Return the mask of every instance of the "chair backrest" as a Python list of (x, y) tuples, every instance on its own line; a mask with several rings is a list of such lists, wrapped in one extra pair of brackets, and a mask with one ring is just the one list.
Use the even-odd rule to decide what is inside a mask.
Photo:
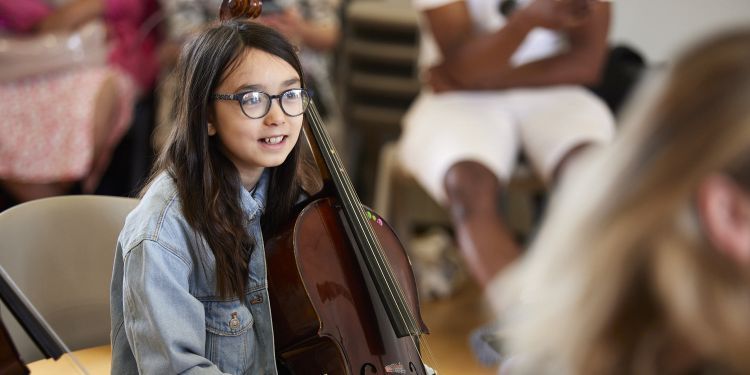
[[(127, 215), (138, 203), (138, 199), (117, 197), (80, 195), (48, 198), (32, 201), (10, 208), (0, 214), (0, 264), (19, 288), (69, 348), (75, 350), (109, 343), (110, 318), (109, 313), (109, 288), (117, 238)], [(23, 360), (27, 362), (43, 357), (6, 308), (2, 305), (2, 317), (7, 326)]]

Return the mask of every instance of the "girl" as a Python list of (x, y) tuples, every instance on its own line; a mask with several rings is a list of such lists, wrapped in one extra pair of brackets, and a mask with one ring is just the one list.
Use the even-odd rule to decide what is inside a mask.
[(111, 292), (113, 374), (147, 373), (225, 373), (276, 374), (271, 319), (265, 272), (264, 240), (290, 219), (293, 205), (302, 194), (299, 137), (305, 111), (309, 102), (301, 68), (293, 47), (281, 35), (269, 28), (255, 23), (232, 21), (207, 29), (185, 48), (178, 64), (177, 122), (139, 206), (129, 215), (118, 241)]

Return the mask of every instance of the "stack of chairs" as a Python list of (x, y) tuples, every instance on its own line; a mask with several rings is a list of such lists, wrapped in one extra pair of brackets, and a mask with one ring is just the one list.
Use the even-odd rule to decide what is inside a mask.
[(418, 39), (417, 12), (413, 9), (409, 0), (355, 0), (348, 3), (344, 11), (344, 34), (338, 68), (339, 101), (342, 105), (342, 116), (346, 134), (345, 150), (352, 175), (363, 202), (370, 203), (372, 197), (378, 157), (381, 147), (387, 142), (397, 139), (401, 130), (401, 119), (420, 90), (417, 73)]

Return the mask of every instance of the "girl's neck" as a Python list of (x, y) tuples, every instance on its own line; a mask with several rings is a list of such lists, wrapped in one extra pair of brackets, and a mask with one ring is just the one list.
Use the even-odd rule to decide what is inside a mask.
[(249, 191), (252, 191), (257, 184), (265, 168), (256, 168), (258, 169), (246, 170), (241, 170), (240, 173), (241, 182), (244, 188)]

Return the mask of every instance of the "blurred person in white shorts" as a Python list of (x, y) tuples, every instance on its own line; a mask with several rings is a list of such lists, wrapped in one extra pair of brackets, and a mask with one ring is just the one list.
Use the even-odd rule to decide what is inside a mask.
[(593, 145), (610, 142), (614, 134), (614, 120), (606, 104), (582, 86), (597, 83), (605, 60), (611, 7), (607, 2), (586, 0), (412, 0), (420, 13), (421, 39), (420, 66), (424, 83), (422, 91), (405, 117), (399, 147), (400, 162), (434, 198), (449, 208), (460, 248), (472, 275), (482, 287), (519, 254), (519, 247), (504, 223), (498, 210), (500, 193), (514, 171), (521, 149), (536, 173), (550, 186), (581, 152)]

